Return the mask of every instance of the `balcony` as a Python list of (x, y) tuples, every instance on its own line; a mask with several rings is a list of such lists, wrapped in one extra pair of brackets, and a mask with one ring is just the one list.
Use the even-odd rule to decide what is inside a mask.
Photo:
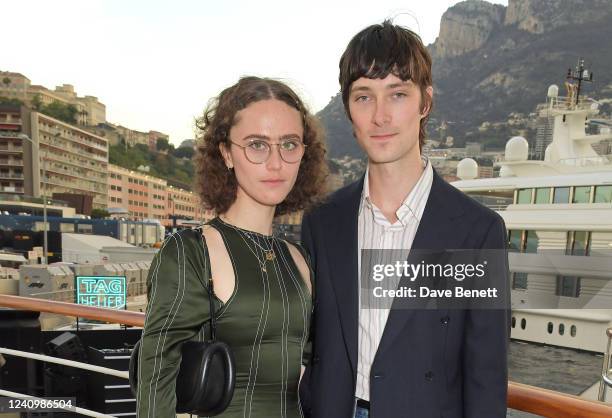
[(9, 153), (23, 153), (23, 147), (10, 144), (6, 145), (0, 145), (0, 153), (6, 154)]
[(47, 133), (52, 137), (66, 140), (78, 145), (91, 147), (103, 151), (108, 152), (108, 145), (87, 139), (81, 136), (77, 135), (73, 132), (66, 134), (62, 131), (46, 129), (40, 129)]
[(0, 179), (13, 179), (22, 180), (24, 179), (24, 175), (21, 173), (0, 172)]
[(51, 177), (53, 178), (47, 178), (46, 184), (53, 193), (53, 186), (68, 189), (75, 190), (79, 192), (86, 192), (92, 194), (103, 195), (103, 200), (106, 201), (107, 192), (105, 187), (97, 187), (93, 184), (82, 181), (63, 181), (60, 179)]
[(23, 167), (23, 160), (5, 159), (0, 159), (0, 166), (19, 167)]
[[(84, 169), (87, 171), (91, 171), (100, 174), (97, 178), (100, 182), (106, 184), (106, 180), (108, 171), (103, 167), (98, 167), (99, 163), (94, 163), (78, 157), (73, 153), (66, 156), (52, 151), (47, 152), (43, 151), (40, 154), (40, 159), (47, 158), (49, 168), (54, 161), (75, 167), (78, 169)], [(62, 151), (66, 151), (66, 149), (59, 146), (48, 144), (43, 144), (50, 149), (56, 148)]]
[[(0, 186), (0, 192), (7, 193), (18, 193), (22, 194), (24, 193), (24, 189), (23, 187), (11, 186)], [(4, 201), (4, 196), (3, 199)]]
[[(64, 162), (60, 160), (59, 164), (55, 163), (52, 161), (46, 165), (45, 171), (49, 172), (56, 173), (71, 177), (78, 179), (84, 179), (92, 183), (93, 187), (102, 187), (106, 190), (107, 186), (106, 178), (102, 176), (97, 172), (89, 169), (90, 168), (80, 168), (74, 169), (72, 168), (68, 169), (64, 168)], [(71, 165), (70, 163), (66, 163), (67, 165)]]
[(10, 114), (9, 117), (0, 117), (0, 125), (5, 124), (11, 124), (18, 125), (22, 125), (22, 121), (21, 117), (17, 116), (18, 117), (10, 117)]

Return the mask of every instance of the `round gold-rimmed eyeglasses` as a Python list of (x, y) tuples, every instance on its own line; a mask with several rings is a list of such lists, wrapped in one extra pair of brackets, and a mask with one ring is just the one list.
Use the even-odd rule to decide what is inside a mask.
[(247, 145), (243, 145), (230, 140), (228, 141), (232, 144), (242, 148), (248, 161), (255, 164), (261, 164), (265, 162), (270, 158), (272, 146), (277, 146), (282, 160), (287, 163), (293, 164), (299, 162), (304, 154), (306, 146), (308, 146), (301, 141), (296, 139), (284, 139), (277, 143), (269, 143), (268, 141), (260, 139), (252, 139), (248, 141)]

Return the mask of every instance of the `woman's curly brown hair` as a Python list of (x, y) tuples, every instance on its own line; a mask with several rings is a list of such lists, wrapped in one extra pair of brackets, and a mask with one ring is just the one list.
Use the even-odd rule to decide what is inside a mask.
[(303, 141), (306, 146), (304, 155), (301, 161), (295, 185), (284, 201), (276, 207), (276, 216), (309, 208), (320, 201), (326, 192), (327, 166), (325, 159), (326, 150), (319, 122), (308, 111), (302, 101), (294, 91), (282, 82), (272, 79), (249, 76), (241, 78), (238, 82), (222, 91), (218, 97), (212, 99), (202, 117), (197, 120), (196, 125), (199, 131), (196, 159), (196, 185), (203, 205), (219, 214), (226, 212), (236, 199), (237, 183), (234, 172), (226, 168), (225, 162), (219, 148), (219, 144), (228, 143), (230, 130), (235, 123), (235, 114), (250, 104), (261, 100), (272, 99), (280, 100), (298, 111), (302, 117), (304, 134)]

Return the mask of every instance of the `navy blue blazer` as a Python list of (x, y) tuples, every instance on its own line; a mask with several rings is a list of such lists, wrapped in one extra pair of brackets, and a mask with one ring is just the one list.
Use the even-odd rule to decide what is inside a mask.
[[(370, 418), (468, 418), (505, 418), (507, 397), (507, 357), (510, 328), (510, 313), (508, 309), (488, 310), (391, 310), (371, 369), (370, 384)], [(357, 230), (358, 213), (364, 178), (337, 191), (323, 204), (305, 215), (302, 224), (302, 242), (310, 254), (315, 272), (315, 309), (313, 321), (313, 344), (312, 357), (301, 383), (300, 395), (305, 412), (313, 418), (348, 418), (354, 415), (358, 346), (358, 301)], [(503, 220), (498, 214), (475, 201), (447, 183), (434, 171), (432, 188), (412, 246), (416, 249), (507, 249), (507, 234)], [(503, 270), (508, 284), (507, 254)]]

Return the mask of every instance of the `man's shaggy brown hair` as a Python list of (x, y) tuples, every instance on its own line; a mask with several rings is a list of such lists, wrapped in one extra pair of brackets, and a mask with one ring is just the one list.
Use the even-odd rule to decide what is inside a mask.
[(283, 83), (273, 79), (253, 77), (243, 77), (235, 84), (222, 91), (219, 96), (211, 100), (202, 117), (198, 119), (196, 125), (199, 131), (196, 157), (196, 185), (203, 205), (219, 214), (226, 212), (236, 199), (237, 189), (237, 181), (233, 170), (228, 170), (218, 145), (224, 143), (228, 146), (230, 129), (236, 122), (235, 117), (238, 112), (254, 102), (270, 99), (280, 100), (298, 111), (302, 117), (304, 134), (303, 141), (306, 146), (304, 155), (301, 161), (295, 185), (284, 201), (276, 207), (276, 216), (309, 208), (321, 200), (326, 192), (327, 165), (325, 159), (326, 152), (320, 123), (308, 111), (302, 101), (293, 90)]

